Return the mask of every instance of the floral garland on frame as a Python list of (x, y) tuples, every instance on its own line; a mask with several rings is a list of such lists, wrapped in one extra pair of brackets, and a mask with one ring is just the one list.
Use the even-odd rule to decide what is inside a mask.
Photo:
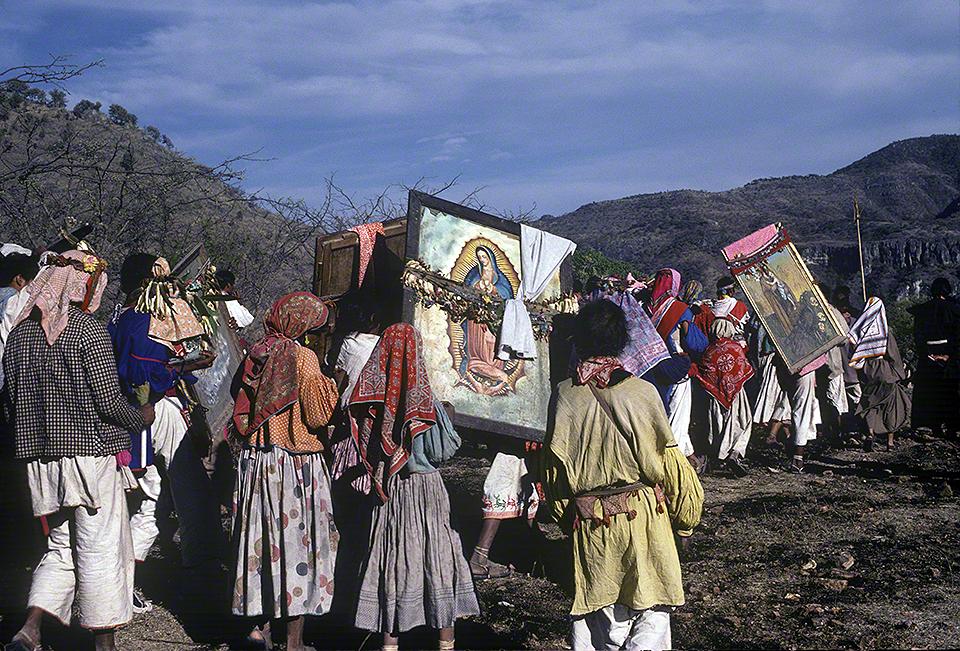
[[(469, 320), (487, 325), (492, 330), (499, 331), (502, 322), (505, 301), (501, 298), (481, 293), (470, 287), (463, 286), (443, 276), (419, 260), (414, 259), (407, 262), (402, 277), (402, 284), (413, 291), (418, 304), (426, 308), (436, 306), (445, 312), (455, 321)], [(546, 340), (552, 330), (552, 318), (561, 313), (576, 313), (578, 305), (576, 298), (564, 295), (550, 302), (526, 301), (535, 339)]]
[(171, 318), (176, 312), (174, 301), (180, 299), (184, 301), (203, 329), (206, 336), (211, 338), (216, 335), (218, 327), (216, 309), (205, 299), (208, 292), (210, 273), (188, 284), (171, 274), (169, 264), (161, 256), (154, 265), (152, 277), (145, 280), (133, 309), (161, 320)]

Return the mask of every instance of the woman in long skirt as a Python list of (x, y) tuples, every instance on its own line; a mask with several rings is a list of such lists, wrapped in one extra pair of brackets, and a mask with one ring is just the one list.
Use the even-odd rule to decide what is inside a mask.
[(303, 641), (304, 615), (323, 615), (330, 610), (334, 588), (333, 579), (338, 537), (334, 523), (328, 472), (322, 456), (325, 429), (334, 411), (338, 396), (335, 383), (322, 373), (316, 354), (296, 340), (327, 325), (328, 310), (321, 300), (305, 291), (284, 296), (275, 303), (266, 322), (266, 335), (251, 349), (239, 373), (233, 424), (244, 443), (239, 462), (235, 509), (234, 539), (237, 556), (232, 612), (238, 616), (286, 620), (288, 650), (308, 650)]
[(460, 538), (450, 525), (449, 499), (436, 465), (452, 456), (461, 443), (441, 406), (435, 401), (422, 358), (420, 335), (411, 325), (400, 323), (387, 328), (365, 366), (350, 398), (350, 417), (352, 434), (374, 502), (368, 549), (364, 563), (355, 620), (357, 628), (383, 633), (383, 649), (397, 650), (399, 634), (424, 625), (439, 629), (440, 649), (454, 649), (454, 624), (458, 618), (480, 613), (468, 563), (463, 554)]
[(853, 347), (850, 365), (858, 370), (862, 388), (862, 397), (856, 412), (866, 421), (869, 432), (864, 446), (868, 451), (872, 448), (874, 435), (886, 435), (887, 447), (893, 446), (895, 432), (910, 425), (911, 399), (903, 383), (908, 377), (895, 339), (888, 327), (884, 303), (879, 299), (873, 296), (868, 302), (863, 314), (851, 327), (849, 336)]

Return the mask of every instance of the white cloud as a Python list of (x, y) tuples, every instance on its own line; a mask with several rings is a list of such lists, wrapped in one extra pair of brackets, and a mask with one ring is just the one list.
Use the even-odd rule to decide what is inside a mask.
[[(85, 24), (63, 25), (58, 12), (68, 9), (116, 36), (74, 54), (84, 60), (103, 56), (109, 67), (84, 76), (70, 87), (74, 96), (120, 103), (166, 132), (191, 153), (215, 159), (237, 151), (238, 140), (278, 158), (262, 178), (290, 185), (340, 169), (359, 187), (374, 187), (431, 173), (486, 179), (492, 195), (510, 205), (534, 202), (552, 212), (594, 199), (683, 184), (704, 187), (743, 182), (745, 175), (811, 170), (828, 161), (843, 164), (881, 144), (873, 134), (903, 133), (901, 126), (957, 121), (960, 68), (956, 0), (913, 3), (692, 0), (538, 2), (531, 0), (368, 0), (316, 3), (257, 0), (221, 1), (48, 0), (41, 3), (19, 3), (0, 53), (18, 53), (59, 26), (83, 35)], [(731, 148), (747, 163), (730, 165)], [(843, 154), (818, 155), (818, 147)], [(39, 51), (56, 50), (54, 41)]]

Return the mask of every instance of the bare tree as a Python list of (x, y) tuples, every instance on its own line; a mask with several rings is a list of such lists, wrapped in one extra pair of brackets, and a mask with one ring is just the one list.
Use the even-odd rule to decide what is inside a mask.
[[(254, 312), (263, 312), (280, 293), (309, 287), (316, 237), (366, 222), (388, 220), (406, 215), (406, 193), (412, 189), (437, 194), (453, 191), (460, 179), (437, 183), (423, 177), (412, 185), (391, 184), (373, 196), (348, 192), (332, 175), (324, 179), (321, 199), (312, 206), (302, 199), (273, 196), (263, 190), (243, 191), (244, 165), (265, 161), (256, 152), (235, 156), (209, 168), (157, 143), (155, 133), (116, 126), (98, 111), (68, 112), (61, 107), (22, 101), (0, 116), (0, 235), (37, 249), (58, 238), (61, 231), (87, 222), (95, 227), (89, 241), (116, 266), (131, 250), (161, 253), (173, 262), (201, 241), (217, 265), (230, 268), (237, 274), (241, 290)], [(8, 81), (59, 84), (101, 64), (96, 62), (82, 66), (66, 65), (63, 57), (54, 57), (49, 65), (12, 67), (2, 73)], [(462, 201), (480, 207), (477, 189), (467, 193)]]
[(12, 67), (0, 71), (0, 83), (12, 81), (17, 81), (32, 85), (40, 85), (49, 84), (65, 92), (64, 83), (83, 74), (90, 69), (103, 66), (103, 60), (101, 59), (83, 64), (68, 64), (69, 57), (62, 55), (50, 55), (51, 59), (48, 63), (32, 65), (24, 65)]

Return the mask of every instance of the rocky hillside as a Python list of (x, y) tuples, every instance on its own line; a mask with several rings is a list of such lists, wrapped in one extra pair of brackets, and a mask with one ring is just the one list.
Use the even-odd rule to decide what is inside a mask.
[(895, 142), (832, 174), (759, 179), (738, 188), (721, 192), (682, 190), (634, 196), (588, 204), (564, 216), (546, 216), (541, 222), (543, 227), (650, 271), (665, 265), (675, 266), (686, 277), (700, 277), (708, 288), (724, 270), (720, 248), (770, 222), (783, 222), (819, 280), (829, 286), (841, 281), (859, 287), (859, 271), (852, 203), (857, 196), (861, 207), (868, 290), (898, 299), (919, 292), (923, 281), (939, 273), (960, 279), (960, 135), (936, 135)]

